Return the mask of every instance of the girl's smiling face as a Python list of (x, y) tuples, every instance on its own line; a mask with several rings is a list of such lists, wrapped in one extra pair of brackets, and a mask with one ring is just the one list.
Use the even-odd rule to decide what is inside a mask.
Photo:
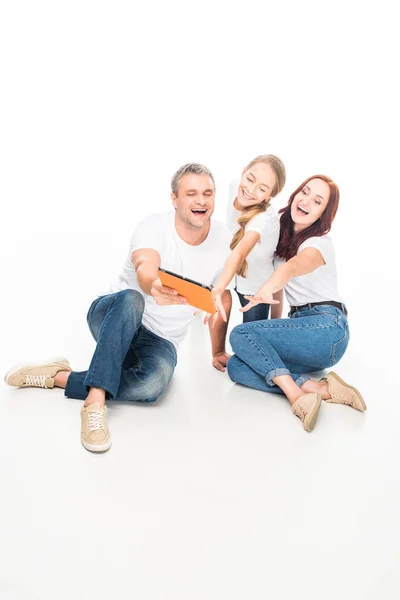
[(260, 162), (255, 164), (248, 169), (243, 171), (238, 190), (237, 201), (242, 209), (260, 203), (265, 200), (267, 201), (271, 198), (276, 182), (276, 177), (274, 172), (270, 165), (264, 162)]

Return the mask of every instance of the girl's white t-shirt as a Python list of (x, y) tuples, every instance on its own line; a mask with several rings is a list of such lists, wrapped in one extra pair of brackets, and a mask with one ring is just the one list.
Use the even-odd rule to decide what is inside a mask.
[[(319, 250), (324, 258), (325, 264), (319, 267), (311, 273), (291, 279), (285, 287), (285, 293), (290, 306), (299, 306), (314, 302), (320, 302), (326, 300), (330, 300), (343, 303), (343, 300), (339, 294), (337, 288), (337, 278), (334, 249), (332, 241), (328, 234), (321, 236), (311, 237), (303, 242), (299, 247), (297, 254), (306, 248), (315, 248)], [(286, 261), (280, 257), (275, 257), (275, 269)]]
[(111, 285), (108, 294), (131, 288), (140, 291), (145, 298), (145, 307), (142, 322), (145, 327), (154, 333), (170, 341), (178, 348), (186, 334), (196, 309), (191, 306), (183, 305), (159, 306), (151, 295), (145, 295), (139, 286), (131, 258), (133, 251), (143, 248), (151, 248), (157, 251), (161, 258), (161, 267), (204, 284), (209, 285), (215, 285), (229, 254), (230, 234), (228, 226), (212, 218), (207, 238), (200, 244), (196, 246), (189, 245), (180, 238), (175, 227), (175, 212), (165, 212), (151, 215), (138, 224), (132, 236), (129, 251), (124, 264), (123, 269), (116, 282)]
[[(248, 266), (246, 277), (236, 276), (236, 290), (242, 294), (254, 295), (273, 273), (274, 269), (273, 263), (274, 255), (279, 239), (279, 219), (271, 204), (266, 211), (254, 217), (245, 227), (245, 232), (252, 231), (257, 231), (260, 235), (260, 239), (246, 258)], [(236, 198), (240, 180), (236, 180), (231, 183), (229, 190), (229, 200), (227, 210), (227, 223), (233, 235), (239, 228), (237, 221), (242, 212), (236, 210), (233, 204)]]

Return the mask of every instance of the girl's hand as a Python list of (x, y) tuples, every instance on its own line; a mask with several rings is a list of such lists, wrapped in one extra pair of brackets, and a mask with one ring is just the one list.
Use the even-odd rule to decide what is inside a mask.
[(240, 309), (240, 312), (246, 312), (255, 306), (261, 303), (266, 303), (271, 305), (280, 303), (279, 301), (274, 299), (273, 294), (269, 289), (263, 286), (258, 291), (254, 296), (243, 296), (248, 300), (248, 304)]
[(217, 287), (213, 287), (212, 292), (213, 299), (216, 309), (216, 313), (213, 315), (207, 314), (204, 320), (204, 324), (207, 324), (211, 317), (211, 325), (213, 328), (218, 319), (218, 315), (220, 314), (225, 322), (227, 321), (226, 313), (224, 307), (222, 303), (222, 296), (225, 290)]
[(220, 288), (215, 287), (211, 289), (214, 302), (216, 309), (216, 313), (213, 314), (207, 313), (204, 319), (204, 324), (207, 324), (210, 320), (211, 327), (214, 327), (218, 319), (218, 315), (220, 314), (225, 322), (227, 321), (226, 313), (222, 303), (222, 295), (224, 292), (224, 290)]

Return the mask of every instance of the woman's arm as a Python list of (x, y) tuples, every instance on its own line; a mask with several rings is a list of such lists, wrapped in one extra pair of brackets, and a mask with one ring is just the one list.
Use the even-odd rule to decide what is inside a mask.
[(241, 312), (245, 312), (254, 306), (260, 303), (268, 303), (272, 305), (279, 303), (274, 298), (274, 293), (281, 291), (291, 279), (310, 273), (325, 264), (324, 258), (319, 250), (315, 248), (306, 248), (297, 255), (285, 263), (279, 266), (265, 284), (260, 288), (255, 296), (244, 296), (250, 301), (247, 305), (241, 309)]

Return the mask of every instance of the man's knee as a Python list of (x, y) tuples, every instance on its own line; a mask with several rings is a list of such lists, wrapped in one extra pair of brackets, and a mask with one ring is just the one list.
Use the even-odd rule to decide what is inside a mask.
[(166, 391), (172, 377), (174, 369), (168, 362), (158, 364), (158, 368), (155, 372), (149, 373), (144, 377), (141, 377), (140, 384), (137, 380), (128, 391), (127, 390), (125, 399), (135, 401), (152, 403), (157, 401), (162, 394)]
[(121, 291), (116, 294), (116, 301), (120, 304), (125, 308), (126, 307), (129, 311), (133, 308), (143, 313), (145, 304), (144, 298), (140, 292), (136, 290), (131, 289), (127, 289)]
[(153, 402), (157, 400), (166, 390), (170, 382), (173, 373), (173, 369), (168, 368), (164, 368), (156, 373), (152, 378), (149, 378), (147, 389), (148, 401)]

